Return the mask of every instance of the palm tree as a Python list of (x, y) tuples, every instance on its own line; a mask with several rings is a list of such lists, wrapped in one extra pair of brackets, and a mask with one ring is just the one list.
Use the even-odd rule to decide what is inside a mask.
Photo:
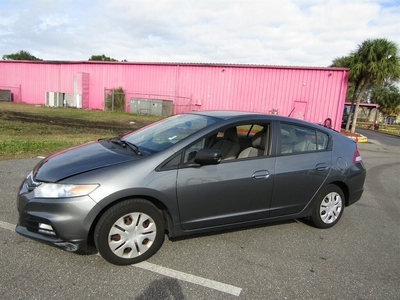
[(351, 68), (349, 72), (349, 81), (353, 82), (357, 88), (355, 91), (354, 95), (356, 95), (355, 102), (356, 103), (351, 131), (353, 133), (355, 132), (358, 110), (361, 99), (369, 87), (380, 85), (387, 80), (388, 82), (397, 81), (400, 77), (400, 60), (398, 52), (398, 48), (396, 44), (386, 39), (368, 39), (361, 44), (358, 49), (350, 54), (351, 60), (350, 64)]
[(346, 67), (350, 68), (349, 75), (349, 90), (354, 89), (351, 97), (351, 101), (355, 106), (354, 114), (353, 118), (349, 117), (346, 127), (347, 132), (349, 129), (350, 120), (353, 120), (351, 132), (355, 132), (357, 118), (359, 105), (366, 91), (372, 87), (381, 85), (384, 82), (392, 82), (397, 81), (400, 77), (400, 60), (398, 52), (398, 46), (394, 43), (383, 38), (381, 39), (368, 39), (361, 44), (356, 51), (351, 52), (349, 56), (338, 58), (334, 60), (332, 66), (341, 67)]

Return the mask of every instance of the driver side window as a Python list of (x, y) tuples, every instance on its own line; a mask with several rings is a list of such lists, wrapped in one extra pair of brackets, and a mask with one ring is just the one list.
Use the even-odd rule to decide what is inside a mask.
[(192, 163), (198, 151), (204, 148), (219, 150), (221, 153), (222, 161), (229, 161), (239, 159), (264, 156), (269, 154), (270, 124), (247, 124), (239, 124), (236, 126), (228, 127), (202, 139), (184, 150), (183, 163)]
[(196, 155), (199, 150), (204, 148), (205, 146), (205, 139), (203, 139), (185, 149), (183, 163), (189, 163), (194, 162), (194, 159)]

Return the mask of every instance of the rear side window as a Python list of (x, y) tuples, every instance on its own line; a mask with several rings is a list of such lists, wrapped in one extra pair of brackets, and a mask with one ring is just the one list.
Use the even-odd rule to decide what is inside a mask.
[(310, 128), (292, 124), (281, 123), (281, 128), (280, 135), (281, 141), (281, 147), (280, 152), (281, 154), (298, 153), (320, 151), (326, 150), (328, 146), (329, 136), (323, 132)]

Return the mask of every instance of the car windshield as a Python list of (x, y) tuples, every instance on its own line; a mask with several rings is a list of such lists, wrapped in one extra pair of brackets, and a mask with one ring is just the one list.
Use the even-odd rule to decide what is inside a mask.
[(137, 146), (142, 152), (155, 153), (163, 150), (184, 139), (211, 124), (215, 123), (218, 119), (202, 115), (188, 114), (182, 114), (167, 118), (124, 136), (122, 139)]

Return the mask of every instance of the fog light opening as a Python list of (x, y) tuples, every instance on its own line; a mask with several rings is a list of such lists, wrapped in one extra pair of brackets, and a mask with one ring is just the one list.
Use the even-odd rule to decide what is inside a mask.
[(39, 223), (38, 228), (38, 232), (43, 234), (55, 236), (56, 235), (52, 226), (48, 224), (43, 223)]

